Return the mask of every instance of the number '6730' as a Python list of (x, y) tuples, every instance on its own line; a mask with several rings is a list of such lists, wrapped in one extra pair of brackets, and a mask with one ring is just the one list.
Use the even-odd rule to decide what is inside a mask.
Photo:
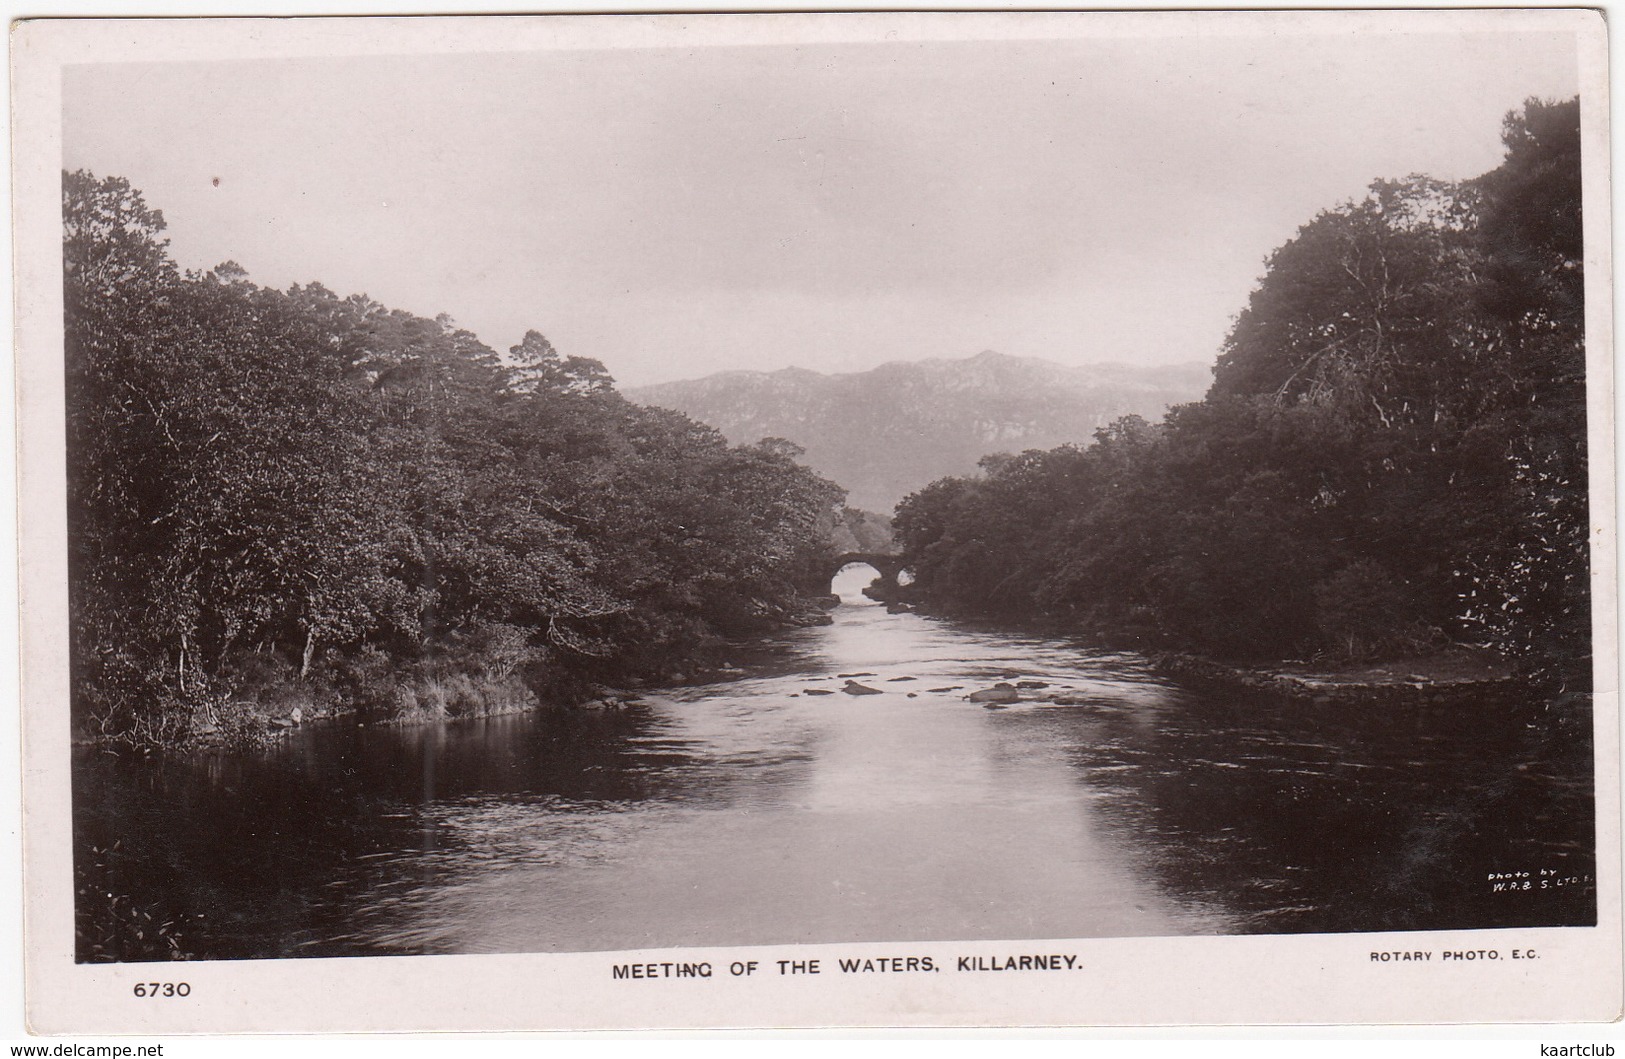
[(139, 998), (176, 997), (187, 997), (190, 993), (190, 985), (185, 982), (146, 982), (134, 984), (134, 995)]

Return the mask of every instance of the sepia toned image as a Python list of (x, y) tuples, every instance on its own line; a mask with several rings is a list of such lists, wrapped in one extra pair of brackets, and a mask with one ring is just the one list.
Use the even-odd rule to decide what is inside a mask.
[[(25, 23), (16, 48), (23, 353), (24, 605), (45, 616), (25, 637), (32, 1008), (59, 1030), (1052, 1023), (1457, 1018), (1612, 1018), (1620, 1009), (1606, 100), (1599, 17), (1573, 12), (1285, 15), (754, 15)], [(515, 969), (608, 1005), (515, 1011), (509, 1024), (396, 990), (363, 1025), (318, 1000), (289, 1026), (221, 999), (258, 965), (274, 976), (415, 976), (465, 992), (514, 988)], [(1063, 988), (1107, 965), (1133, 980), (1282, 975), (1251, 1009), (1191, 990)]]

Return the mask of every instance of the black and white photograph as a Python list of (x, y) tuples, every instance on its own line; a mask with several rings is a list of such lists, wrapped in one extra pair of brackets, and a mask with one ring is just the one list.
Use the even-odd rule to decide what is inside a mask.
[[(1440, 1017), (1609, 1019), (1619, 1016), (1618, 800), (1607, 117), (1600, 14), (1555, 12), (530, 16), (441, 19), (30, 21), (17, 30), (25, 697), (32, 1009), (46, 1027), (269, 1026), (215, 985), (237, 973), (410, 974), (476, 991), (497, 957), (535, 957), (530, 985), (602, 991), (607, 1008), (518, 1011), (511, 1026), (444, 1014), (403, 986), (371, 1029), (1227, 1021), (1224, 992), (1251, 974), (1292, 977), (1254, 1016), (1306, 1022)], [(1157, 978), (1226, 984), (1155, 999)], [(1099, 968), (1138, 959), (1130, 991)]]

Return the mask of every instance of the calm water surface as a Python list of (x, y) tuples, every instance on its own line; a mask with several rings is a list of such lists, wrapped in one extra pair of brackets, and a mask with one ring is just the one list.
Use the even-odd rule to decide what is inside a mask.
[[(82, 750), (74, 767), (77, 856), (119, 843), (104, 882), (176, 924), (186, 951), (207, 958), (587, 950), (703, 945), (1416, 929), (1590, 923), (1595, 914), (1589, 726), (1584, 716), (1532, 702), (1525, 709), (1348, 715), (1185, 689), (1149, 673), (1138, 657), (1087, 650), (1061, 640), (981, 631), (870, 605), (857, 591), (872, 571), (844, 573), (835, 624), (780, 636), (740, 680), (655, 692), (625, 711), (565, 710), (409, 729), (333, 727), (306, 730), (261, 756), (175, 755), (142, 761)], [(998, 679), (1037, 679), (1087, 700), (1072, 707), (1033, 702), (991, 711), (963, 696)], [(1529, 872), (1531, 890), (1494, 890), (1493, 872)], [(885, 695), (806, 694), (840, 688), (852, 672)]]

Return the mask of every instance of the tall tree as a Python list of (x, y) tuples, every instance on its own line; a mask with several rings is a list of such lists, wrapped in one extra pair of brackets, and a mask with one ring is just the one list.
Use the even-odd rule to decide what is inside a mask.
[(895, 522), (921, 596), (946, 606), (986, 613), (1038, 612), (1137, 643), (1178, 645), (1237, 658), (1278, 658), (1319, 649), (1364, 654), (1417, 649), (1443, 636), (1468, 637), (1576, 678), (1584, 669), (1588, 637), (1584, 363), (1578, 100), (1530, 103), (1505, 122), (1506, 161), (1480, 179), (1454, 185), (1419, 176), (1375, 183), (1364, 198), (1321, 212), (1270, 257), (1265, 274), (1225, 341), (1206, 400), (1176, 409), (1158, 426), (1126, 421), (1098, 434), (1092, 447), (986, 461), (981, 479), (938, 482), (905, 501)]
[(181, 273), (166, 255), (162, 219), (126, 181), (65, 173), (63, 185), (74, 654), (78, 709), (114, 726), (218, 712), (248, 672), (280, 672), (288, 680), (363, 685), (381, 661), (409, 683), (413, 673), (485, 666), (478, 652), (501, 649), (504, 673), (522, 666), (545, 691), (667, 667), (724, 635), (792, 620), (805, 605), (827, 544), (821, 529), (842, 491), (805, 470), (782, 445), (729, 447), (715, 431), (664, 411), (625, 402), (598, 361), (559, 354), (539, 332), (529, 332), (507, 362), (445, 316), (429, 320), (312, 284), (280, 292), (257, 287), (231, 262), (204, 273)]

